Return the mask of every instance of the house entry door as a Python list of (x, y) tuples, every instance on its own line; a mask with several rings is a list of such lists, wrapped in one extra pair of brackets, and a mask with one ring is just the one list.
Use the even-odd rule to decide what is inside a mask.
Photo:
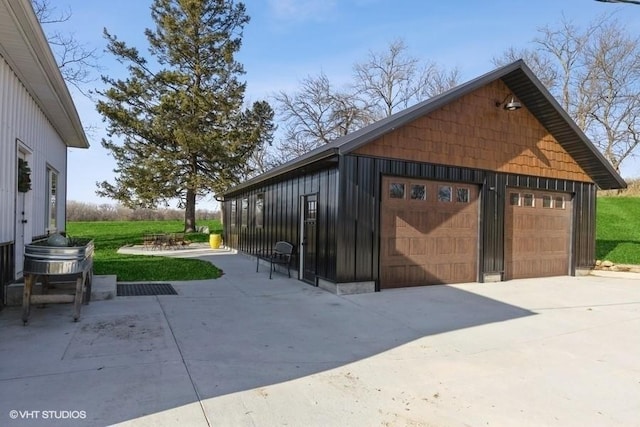
[(301, 253), (302, 265), (302, 279), (315, 285), (317, 256), (317, 194), (303, 196), (302, 217), (302, 249)]

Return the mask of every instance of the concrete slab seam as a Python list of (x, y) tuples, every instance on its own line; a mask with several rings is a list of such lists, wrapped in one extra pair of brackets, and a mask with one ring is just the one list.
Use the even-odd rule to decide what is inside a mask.
[(175, 345), (179, 352), (181, 361), (186, 371), (193, 388), (195, 395), (198, 400), (198, 404), (200, 408), (208, 426), (212, 427), (212, 423), (208, 417), (202, 401), (202, 397), (198, 391), (191, 373), (187, 364), (185, 360), (184, 355), (180, 347), (172, 327), (160, 298), (157, 296), (155, 297), (162, 312), (168, 327), (174, 340)]

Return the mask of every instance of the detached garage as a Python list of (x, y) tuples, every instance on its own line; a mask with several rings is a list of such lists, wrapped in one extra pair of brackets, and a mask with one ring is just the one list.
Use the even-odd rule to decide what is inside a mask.
[(597, 189), (625, 188), (626, 184), (522, 61), (517, 61), (334, 141), (227, 191), (223, 200), (225, 244), (248, 254), (268, 250), (278, 241), (285, 240), (296, 246), (296, 266), (299, 280), (339, 293), (367, 292), (390, 288), (576, 274), (591, 269), (595, 262), (595, 206)]

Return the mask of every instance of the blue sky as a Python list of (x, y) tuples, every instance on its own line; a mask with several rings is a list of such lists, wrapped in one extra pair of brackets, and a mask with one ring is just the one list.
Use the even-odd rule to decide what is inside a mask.
[[(640, 6), (602, 3), (594, 0), (494, 0), (490, 1), (470, 0), (445, 1), (413, 0), (245, 0), (251, 20), (245, 30), (242, 50), (237, 58), (245, 65), (247, 86), (246, 101), (264, 99), (281, 90), (294, 91), (305, 77), (324, 72), (336, 86), (350, 81), (353, 63), (364, 60), (369, 51), (381, 51), (391, 41), (398, 38), (404, 39), (414, 57), (435, 61), (447, 68), (458, 67), (464, 82), (493, 69), (492, 59), (509, 47), (527, 47), (539, 27), (557, 23), (563, 14), (579, 25), (585, 25), (602, 14), (614, 12), (630, 33), (640, 35)], [(146, 53), (145, 28), (152, 27), (149, 10), (151, 0), (113, 0), (106, 2), (91, 0), (55, 0), (56, 7), (71, 7), (72, 16), (69, 22), (59, 26), (60, 30), (73, 32), (79, 40), (102, 51), (106, 44), (102, 34), (103, 28)], [(95, 195), (95, 181), (112, 180), (115, 163), (101, 147), (100, 140), (104, 135), (104, 125), (92, 102), (72, 90), (83, 125), (93, 128), (88, 134), (91, 145), (89, 150), (70, 150), (69, 157), (68, 200), (96, 203), (115, 203)], [(101, 57), (102, 75), (124, 76), (124, 67), (105, 52)], [(621, 171), (625, 178), (638, 176), (637, 165), (630, 164)], [(204, 199), (197, 207), (212, 208), (215, 204)], [(97, 80), (89, 89), (101, 83)]]

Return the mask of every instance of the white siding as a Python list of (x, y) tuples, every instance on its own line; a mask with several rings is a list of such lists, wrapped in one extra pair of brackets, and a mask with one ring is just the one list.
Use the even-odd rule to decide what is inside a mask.
[(16, 220), (15, 212), (17, 185), (16, 180), (17, 146), (19, 140), (28, 150), (27, 160), (31, 169), (32, 190), (26, 193), (26, 218), (28, 222), (25, 232), (27, 238), (46, 234), (45, 220), (46, 188), (46, 170), (48, 164), (59, 172), (58, 193), (58, 230), (64, 230), (66, 191), (66, 146), (40, 109), (4, 59), (0, 56), (0, 243), (14, 241)]
[(11, 114), (10, 109), (4, 106), (12, 104), (11, 93), (9, 89), (9, 75), (13, 74), (4, 60), (0, 56), (0, 244), (6, 242), (13, 241), (15, 220), (14, 215), (14, 207), (15, 203), (13, 190), (16, 186), (15, 179), (15, 144), (10, 143), (12, 131), (9, 127), (8, 123), (11, 119)]

